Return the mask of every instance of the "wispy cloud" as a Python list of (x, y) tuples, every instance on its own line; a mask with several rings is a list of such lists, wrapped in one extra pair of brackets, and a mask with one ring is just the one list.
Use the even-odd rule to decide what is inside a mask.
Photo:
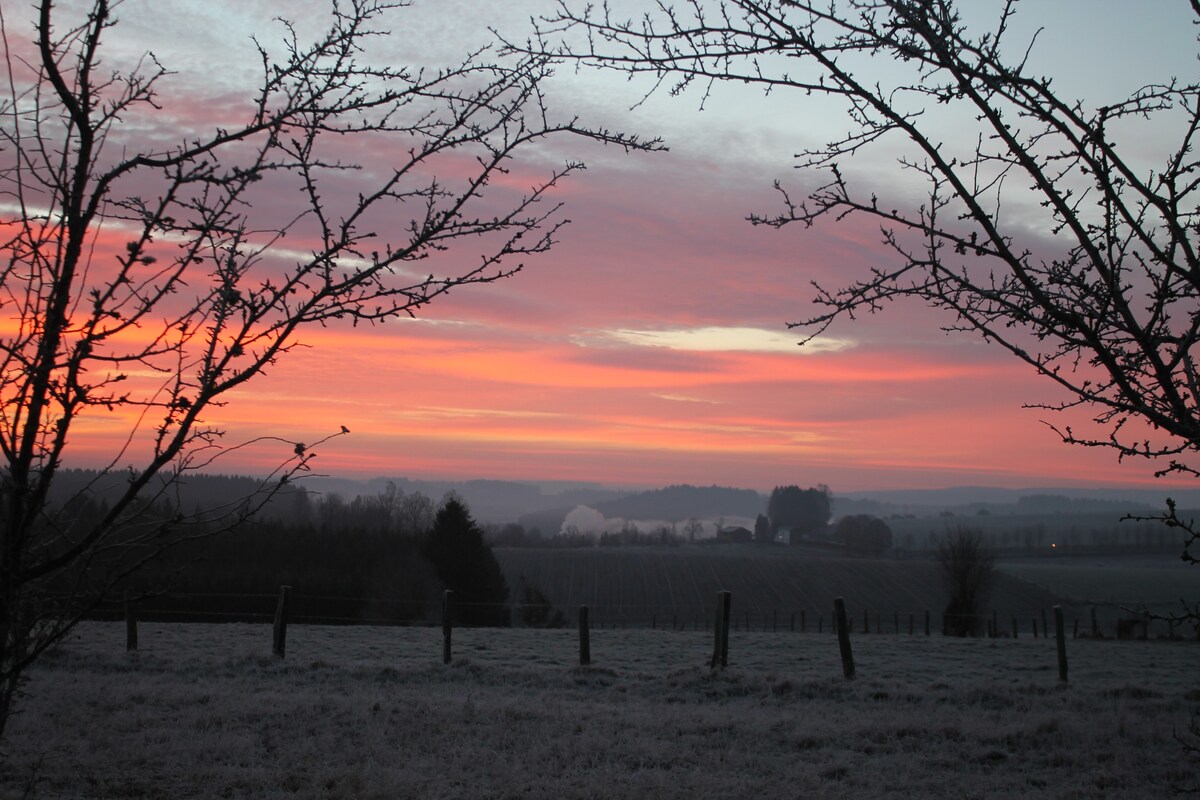
[(642, 330), (620, 329), (603, 332), (602, 337), (641, 347), (653, 347), (696, 352), (759, 352), (804, 355), (844, 351), (854, 346), (853, 339), (834, 337), (819, 337), (800, 347), (799, 337), (786, 331), (742, 326), (706, 326), (689, 328), (646, 329)]
[(388, 414), (397, 419), (420, 420), (461, 420), (510, 419), (514, 420), (527, 419), (541, 419), (546, 420), (559, 418), (564, 415), (555, 412), (517, 409), (451, 407), (433, 407), (423, 406), (418, 408), (393, 410)]
[(694, 403), (716, 405), (723, 405), (722, 401), (706, 398), (691, 396), (662, 393), (651, 393), (651, 397), (673, 402)]

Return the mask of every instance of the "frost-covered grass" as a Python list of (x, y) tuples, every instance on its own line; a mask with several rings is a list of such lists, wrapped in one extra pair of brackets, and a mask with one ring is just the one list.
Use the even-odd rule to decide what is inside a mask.
[(580, 798), (907, 797), (1136, 798), (1168, 796), (1172, 786), (1197, 783), (1197, 771), (1173, 737), (1200, 704), (1200, 646), (1193, 642), (1070, 641), (1071, 683), (1059, 687), (1053, 643), (1046, 640), (964, 640), (886, 635), (858, 636), (854, 641), (859, 678), (845, 682), (832, 634), (732, 633), (730, 667), (721, 673), (706, 669), (710, 640), (703, 632), (632, 630), (592, 631), (593, 666), (578, 668), (575, 631), (456, 630), (454, 664), (442, 666), (440, 629), (292, 626), (285, 661), (270, 657), (270, 626), (142, 624), (140, 653), (125, 653), (123, 624), (89, 623), (35, 669), (0, 759), (0, 796), (51, 798), (359, 798)]

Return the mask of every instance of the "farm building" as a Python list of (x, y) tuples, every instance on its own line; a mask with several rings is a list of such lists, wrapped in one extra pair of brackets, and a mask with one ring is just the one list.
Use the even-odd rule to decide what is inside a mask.
[(741, 526), (732, 526), (718, 529), (716, 538), (719, 543), (751, 543), (753, 540), (753, 533), (748, 529)]

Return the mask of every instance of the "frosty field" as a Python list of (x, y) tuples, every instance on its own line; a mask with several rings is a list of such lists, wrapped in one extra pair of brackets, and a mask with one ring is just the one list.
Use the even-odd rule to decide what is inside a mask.
[(1200, 770), (1172, 734), (1184, 733), (1200, 703), (1200, 644), (1069, 640), (1070, 684), (1059, 686), (1053, 642), (1043, 639), (989, 640), (877, 634), (853, 639), (859, 678), (843, 680), (835, 637), (827, 633), (731, 633), (730, 667), (719, 673), (706, 668), (711, 642), (704, 632), (652, 630), (592, 631), (592, 667), (578, 668), (574, 630), (456, 630), (454, 664), (443, 666), (439, 629), (291, 626), (286, 660), (271, 657), (269, 625), (142, 624), (140, 652), (125, 653), (123, 624), (89, 622), (35, 668), (0, 758), (0, 796), (7, 798), (575, 798), (912, 797), (1133, 798), (1169, 796), (1172, 786), (1196, 785)]

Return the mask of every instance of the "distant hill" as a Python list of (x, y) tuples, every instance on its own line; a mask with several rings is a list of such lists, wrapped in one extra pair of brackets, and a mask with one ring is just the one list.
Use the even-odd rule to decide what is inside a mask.
[[(216, 509), (252, 496), (264, 488), (263, 478), (240, 475), (188, 473), (174, 480), (167, 474), (161, 474), (152, 479), (141, 497), (156, 504), (166, 503), (187, 513), (195, 511)], [(58, 471), (49, 497), (51, 504), (64, 504), (77, 497), (89, 497), (99, 502), (113, 502), (128, 486), (128, 475), (120, 470), (102, 474), (99, 470), (65, 468)], [(301, 488), (293, 484), (278, 489), (274, 497), (265, 505), (259, 515), (265, 518), (291, 519)], [(269, 488), (277, 488), (277, 483), (273, 482)]]
[(839, 516), (855, 513), (869, 513), (881, 516), (896, 514), (911, 514), (915, 516), (935, 516), (942, 512), (975, 513), (981, 510), (994, 514), (1067, 513), (1073, 514), (1112, 511), (1123, 513), (1157, 512), (1165, 508), (1165, 499), (1170, 497), (1176, 500), (1181, 508), (1200, 508), (1200, 490), (1182, 490), (1177, 487), (1122, 489), (1094, 489), (1047, 487), (1016, 489), (966, 486), (927, 490), (893, 490), (834, 493), (834, 515)]
[[(406, 493), (421, 492), (437, 503), (450, 490), (464, 497), (477, 521), (500, 524), (517, 521), (552, 535), (572, 508), (582, 505), (594, 508), (606, 517), (682, 522), (692, 517), (713, 520), (723, 516), (752, 519), (766, 509), (766, 496), (754, 490), (715, 486), (674, 485), (652, 490), (622, 489), (586, 482), (478, 480), (448, 481), (379, 477), (363, 480), (304, 475), (294, 486), (316, 494), (338, 493), (348, 501), (359, 495), (377, 495), (384, 491), (389, 481)], [(1026, 516), (1154, 513), (1163, 510), (1167, 496), (1176, 500), (1181, 509), (1200, 509), (1200, 490), (1182, 490), (1178, 488), (1096, 489), (1041, 487), (1014, 489), (966, 486), (931, 490), (899, 490), (833, 493), (833, 516), (856, 514), (932, 518), (951, 513), (957, 516), (980, 514)], [(171, 490), (172, 500), (186, 510), (212, 506), (252, 493), (262, 480), (253, 476), (188, 474), (180, 486)], [(61, 502), (83, 490), (99, 497), (111, 497), (120, 489), (126, 477), (119, 471), (99, 478), (96, 470), (64, 469), (59, 472), (53, 501)], [(294, 487), (287, 502), (276, 499), (267, 515), (287, 518), (295, 499)]]
[(725, 516), (748, 517), (752, 518), (766, 510), (766, 499), (756, 491), (715, 486), (701, 487), (682, 484), (591, 504), (593, 508), (608, 517), (619, 517), (629, 519), (658, 519), (673, 522), (681, 522), (690, 518), (709, 519)]
[(422, 481), (403, 478), (377, 478), (366, 481), (319, 478), (305, 481), (306, 488), (323, 492), (337, 492), (349, 498), (361, 494), (379, 494), (390, 480), (405, 493), (419, 491), (437, 502), (449, 491), (454, 491), (465, 500), (477, 521), (501, 523), (517, 521), (527, 528), (538, 527), (546, 536), (555, 534), (568, 513), (578, 505), (588, 506), (611, 518), (646, 519), (681, 522), (690, 518), (713, 519), (723, 516), (752, 518), (765, 510), (766, 498), (753, 490), (713, 486), (676, 485), (654, 490), (634, 492), (580, 483), (540, 484), (497, 480), (445, 481)]
[[(627, 495), (629, 491), (603, 487), (596, 484), (561, 482), (540, 483), (494, 480), (444, 481), (415, 480), (403, 477), (380, 477), (367, 480), (353, 480), (324, 477), (304, 480), (304, 485), (308, 490), (323, 493), (337, 492), (349, 500), (358, 495), (375, 495), (384, 491), (388, 483), (392, 482), (405, 493), (421, 492), (437, 503), (449, 492), (453, 491), (465, 500), (474, 518), (481, 523), (506, 523), (520, 520), (526, 515), (549, 511), (560, 512), (559, 520), (577, 505), (591, 505)], [(555, 525), (552, 532), (558, 532)]]

